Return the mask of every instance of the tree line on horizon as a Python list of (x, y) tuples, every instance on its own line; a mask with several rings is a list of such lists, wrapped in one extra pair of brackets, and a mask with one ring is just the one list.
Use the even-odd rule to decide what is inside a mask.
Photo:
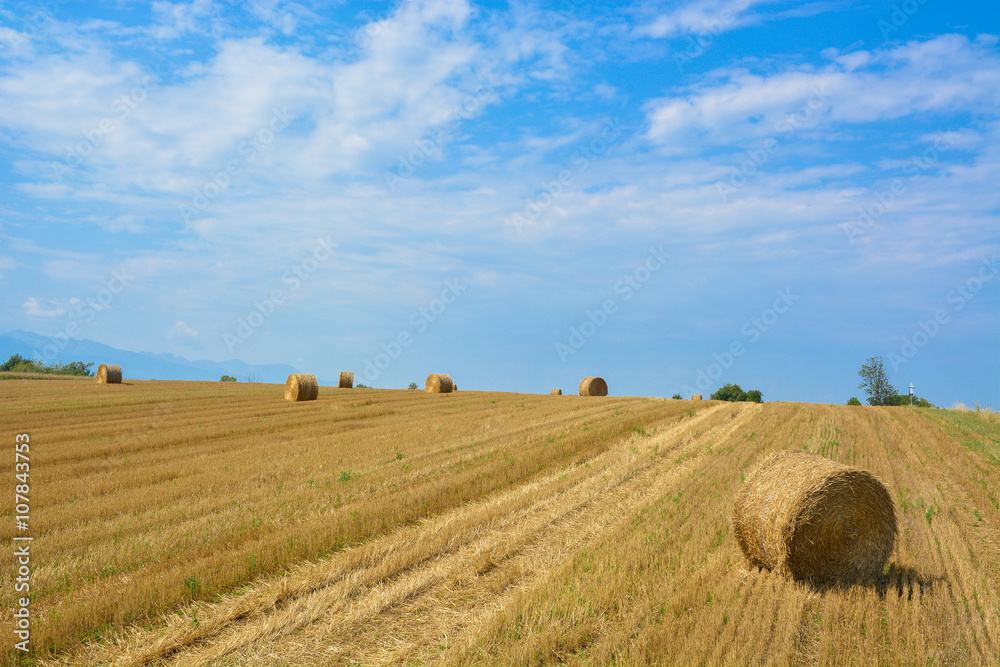
[(63, 365), (61, 361), (51, 364), (47, 364), (40, 360), (24, 358), (19, 354), (13, 354), (7, 361), (0, 365), (0, 372), (29, 373), (82, 376), (87, 377), (94, 376), (90, 369), (95, 363), (85, 363), (81, 361), (76, 361)]

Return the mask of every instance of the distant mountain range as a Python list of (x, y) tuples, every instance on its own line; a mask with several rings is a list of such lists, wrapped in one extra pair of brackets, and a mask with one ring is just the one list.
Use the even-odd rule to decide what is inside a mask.
[[(90, 371), (95, 372), (99, 363), (117, 364), (121, 366), (124, 378), (148, 380), (195, 380), (218, 381), (222, 375), (235, 376), (239, 382), (252, 381), (271, 383), (284, 383), (288, 375), (299, 371), (293, 367), (285, 364), (253, 365), (237, 360), (218, 362), (203, 360), (193, 361), (167, 353), (133, 352), (119, 349), (85, 339), (73, 339), (58, 342), (66, 345), (55, 354), (47, 354), (45, 347), (53, 344), (52, 338), (16, 329), (0, 335), (0, 364), (15, 353), (27, 358), (41, 359), (47, 363), (79, 361), (96, 364)], [(337, 385), (318, 378), (319, 385)]]

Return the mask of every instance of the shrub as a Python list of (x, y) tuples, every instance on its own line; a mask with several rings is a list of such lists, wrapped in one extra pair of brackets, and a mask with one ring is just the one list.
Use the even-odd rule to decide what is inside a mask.
[[(908, 406), (911, 404), (909, 395), (895, 394), (887, 398), (884, 405), (891, 406)], [(927, 399), (915, 396), (914, 395), (912, 405), (916, 407), (934, 407)]]
[(228, 375), (222, 375), (220, 379), (220, 382), (237, 382), (237, 381), (236, 377)]
[(763, 402), (762, 393), (758, 390), (743, 391), (738, 384), (726, 384), (710, 396), (711, 400), (721, 400), (733, 402), (738, 402), (749, 401), (758, 403)]
[(847, 405), (849, 405), (860, 406), (861, 404), (860, 400), (856, 397), (852, 397), (847, 401)]

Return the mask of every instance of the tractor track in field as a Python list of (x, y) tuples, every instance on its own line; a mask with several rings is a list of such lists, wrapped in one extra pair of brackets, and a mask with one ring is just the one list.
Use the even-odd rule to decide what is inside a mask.
[(193, 604), (152, 630), (134, 629), (109, 646), (92, 647), (59, 662), (116, 665), (338, 664), (352, 662), (387, 664), (434, 660), (443, 650), (460, 644), (519, 594), (537, 585), (544, 575), (600, 537), (607, 528), (634, 515), (639, 508), (669, 492), (672, 483), (691, 471), (706, 446), (733, 432), (761, 408), (754, 403), (708, 406), (692, 417), (664, 425), (648, 437), (624, 438), (588, 461), (522, 486), (467, 504), (253, 586), (213, 604)]

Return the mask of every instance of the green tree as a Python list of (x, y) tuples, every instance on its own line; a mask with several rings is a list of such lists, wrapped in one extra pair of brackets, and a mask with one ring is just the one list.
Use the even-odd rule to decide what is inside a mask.
[(95, 364), (93, 362), (85, 364), (79, 360), (74, 362), (71, 362), (62, 368), (59, 372), (66, 374), (84, 376), (91, 376), (92, 374), (89, 369)]
[(410, 390), (416, 390), (418, 387), (417, 383), (413, 382), (410, 382), (408, 388)]
[(220, 382), (237, 382), (237, 378), (233, 376), (227, 375), (222, 375), (220, 379)]
[(674, 399), (678, 399), (678, 400), (682, 399), (681, 395), (679, 393), (675, 393), (671, 398)]
[(745, 400), (752, 402), (761, 403), (763, 402), (762, 393), (760, 390), (753, 389), (747, 391)]
[(734, 402), (745, 401), (747, 400), (747, 393), (743, 391), (738, 384), (726, 384), (710, 396), (711, 400), (721, 400)]
[(856, 397), (852, 397), (847, 401), (847, 405), (858, 406), (862, 405), (861, 404), (860, 400)]
[(897, 393), (895, 389), (890, 383), (884, 365), (883, 357), (870, 357), (857, 373), (863, 380), (857, 387), (866, 391), (868, 405), (879, 406), (887, 405), (891, 397)]
[(22, 367), (29, 364), (34, 364), (31, 360), (23, 358), (18, 354), (14, 354), (5, 362), (0, 367), (0, 371), (9, 372), (15, 371), (19, 366)]

